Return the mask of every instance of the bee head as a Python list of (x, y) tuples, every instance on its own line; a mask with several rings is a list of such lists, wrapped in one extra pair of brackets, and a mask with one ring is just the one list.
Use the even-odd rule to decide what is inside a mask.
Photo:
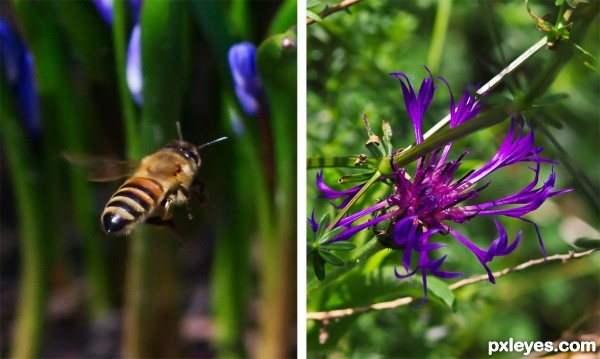
[(182, 140), (175, 140), (166, 145), (165, 148), (173, 149), (178, 152), (186, 158), (193, 161), (196, 165), (200, 166), (200, 157), (198, 147), (186, 141)]
[(222, 137), (199, 146), (196, 146), (188, 142), (183, 140), (180, 123), (177, 120), (176, 127), (179, 139), (172, 142), (165, 147), (174, 149), (178, 151), (185, 157), (189, 159), (194, 160), (197, 166), (200, 166), (200, 161), (199, 150), (205, 147), (224, 140), (228, 137)]

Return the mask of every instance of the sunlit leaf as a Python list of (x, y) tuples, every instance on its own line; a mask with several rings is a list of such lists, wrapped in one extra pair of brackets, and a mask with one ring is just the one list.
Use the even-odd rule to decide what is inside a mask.
[(332, 250), (336, 250), (345, 251), (352, 250), (356, 248), (356, 246), (354, 243), (346, 241), (339, 241), (341, 242), (336, 242), (324, 244), (320, 246), (320, 248)]
[(450, 290), (448, 282), (433, 276), (428, 276), (427, 281), (428, 295), (430, 299), (438, 299), (442, 303), (446, 305), (450, 308), (454, 309), (455, 305), (455, 298), (454, 291)]

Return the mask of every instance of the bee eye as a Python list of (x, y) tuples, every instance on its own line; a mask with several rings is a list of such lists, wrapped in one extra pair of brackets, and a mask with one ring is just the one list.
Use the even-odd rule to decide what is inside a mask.
[(179, 150), (183, 156), (187, 158), (188, 159), (193, 160), (197, 164), (199, 159), (197, 154), (190, 151), (188, 151), (182, 148), (179, 149)]

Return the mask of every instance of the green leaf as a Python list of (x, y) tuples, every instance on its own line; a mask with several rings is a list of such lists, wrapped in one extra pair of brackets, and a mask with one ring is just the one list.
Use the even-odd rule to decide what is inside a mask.
[(307, 8), (311, 8), (312, 7), (321, 5), (322, 1), (320, 0), (307, 0), (306, 5)]
[(312, 11), (308, 10), (306, 12), (307, 17), (308, 17), (316, 21), (317, 22), (321, 22), (322, 20), (322, 19), (319, 15)]
[[(258, 47), (256, 56), (257, 67), (264, 90), (269, 109), (270, 124), (272, 129), (274, 146), (272, 150), (274, 154), (278, 200), (281, 206), (295, 212), (296, 186), (296, 147), (297, 99), (297, 61), (296, 34), (292, 30), (285, 33), (269, 37)], [(277, 215), (287, 218), (286, 214), (278, 211)]]
[(224, 2), (218, 1), (193, 1), (191, 3), (193, 14), (196, 20), (195, 23), (199, 28), (210, 47), (212, 55), (218, 65), (218, 69), (222, 78), (228, 80), (223, 82), (226, 86), (231, 86), (230, 76), (228, 64), (228, 52), (233, 42), (231, 31), (232, 26), (223, 7)]
[(66, 36), (66, 40), (75, 51), (88, 76), (96, 82), (112, 90), (116, 84), (114, 58), (110, 26), (103, 21), (91, 2), (75, 1), (57, 1), (51, 3), (54, 9), (54, 13), (63, 26), (61, 28)]
[(316, 275), (319, 280), (323, 280), (325, 277), (325, 271), (324, 264), (322, 260), (322, 259), (317, 251), (315, 251), (314, 253), (313, 251), (312, 259), (313, 269)]
[(363, 183), (368, 181), (374, 175), (374, 171), (358, 174), (346, 175), (342, 177), (337, 181), (340, 183), (357, 183), (355, 182)]
[(326, 233), (320, 238), (318, 238), (319, 243), (320, 243), (324, 244), (333, 239), (339, 234), (345, 230), (347, 228), (343, 227), (337, 227)]
[(575, 240), (573, 244), (578, 247), (585, 249), (600, 249), (600, 239), (596, 238), (591, 238), (583, 237)]
[(335, 266), (342, 266), (345, 264), (343, 260), (337, 256), (326, 250), (319, 248), (318, 251), (319, 255), (328, 263)]
[[(339, 167), (356, 168), (355, 161), (356, 163), (357, 157), (355, 156), (348, 156), (344, 157), (317, 157), (307, 158), (307, 169), (319, 169), (327, 167)], [(367, 162), (371, 168), (375, 168), (377, 162), (372, 158), (368, 158)]]
[[(179, 120), (181, 115), (184, 83), (188, 78), (189, 65), (188, 52), (190, 48), (188, 38), (190, 20), (188, 14), (186, 2), (154, 1), (143, 4), (141, 15), (141, 36), (143, 83), (143, 121), (140, 129), (141, 137), (148, 142), (143, 146), (148, 150), (156, 148), (156, 129), (161, 127), (175, 133), (174, 122)], [(166, 120), (170, 122), (169, 126), (160, 126)]]
[(341, 241), (340, 242), (336, 242), (324, 244), (318, 247), (325, 249), (334, 250), (347, 251), (352, 250), (356, 248), (356, 246), (353, 242)]
[(535, 101), (535, 106), (541, 107), (557, 105), (557, 103), (564, 100), (569, 98), (569, 95), (565, 93), (560, 93), (556, 94), (553, 94), (541, 97)]
[(297, 16), (297, 0), (286, 0), (280, 7), (277, 12), (273, 20), (269, 29), (269, 34), (274, 34), (283, 33), (296, 24)]
[(428, 298), (432, 299), (436, 299), (450, 308), (454, 310), (455, 306), (455, 297), (454, 292), (450, 290), (448, 282), (433, 276), (428, 276), (427, 278)]
[(318, 240), (322, 236), (330, 222), (330, 219), (331, 215), (329, 212), (325, 212), (321, 218), (318, 223), (318, 229), (316, 234), (315, 235), (315, 236)]

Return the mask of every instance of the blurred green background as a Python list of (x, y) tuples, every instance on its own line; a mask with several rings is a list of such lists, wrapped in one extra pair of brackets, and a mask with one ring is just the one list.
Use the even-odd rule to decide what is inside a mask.
[[(382, 120), (391, 121), (394, 145), (404, 148), (415, 141), (412, 125), (405, 110), (400, 84), (389, 72), (406, 72), (416, 89), (427, 74), (424, 65), (447, 80), (457, 102), (468, 84), (483, 85), (519, 55), (544, 36), (528, 13), (524, 1), (392, 1), (375, 0), (360, 2), (308, 26), (307, 158), (353, 156), (367, 152), (364, 146), (367, 137), (361, 120), (364, 111), (375, 132), (380, 134)], [(433, 297), (420, 309), (407, 306), (321, 322), (307, 321), (308, 357), (345, 357), (358, 358), (487, 357), (487, 341), (513, 339), (527, 341), (581, 340), (585, 335), (597, 342), (600, 335), (599, 300), (600, 288), (600, 269), (597, 253), (580, 260), (548, 263), (497, 279), (496, 286), (485, 281), (457, 290), (455, 311)], [(598, 191), (600, 181), (599, 140), (600, 132), (600, 83), (595, 59), (599, 55), (600, 29), (597, 17), (598, 3), (592, 0), (591, 5), (582, 4), (572, 15), (574, 43), (590, 54), (579, 51), (571, 41), (563, 40), (553, 51), (542, 49), (492, 91), (487, 108), (509, 103), (530, 90), (534, 84), (548, 82), (526, 113), (536, 129), (536, 144), (544, 146), (543, 156), (557, 160), (557, 188), (575, 188), (573, 192), (553, 198), (526, 218), (538, 223), (548, 256), (583, 250), (571, 244), (578, 237), (598, 238), (599, 220)], [(385, 250), (372, 257), (369, 261), (325, 288), (307, 293), (308, 312), (357, 307), (414, 295), (420, 300), (422, 286), (420, 276), (398, 281), (392, 269), (402, 261), (401, 253)], [(455, 142), (453, 159), (468, 146), (472, 150), (463, 162), (465, 167), (476, 168), (492, 158), (506, 134), (510, 122), (506, 121)], [(524, 234), (518, 249), (509, 256), (495, 259), (490, 266), (493, 272), (542, 257), (533, 225), (514, 219), (500, 218), (512, 240), (521, 228)], [(528, 184), (533, 178), (525, 163), (504, 169), (492, 177), (492, 183), (476, 202), (501, 198)], [(449, 255), (441, 269), (466, 273), (467, 277), (486, 273), (471, 252), (449, 237), (433, 239), (448, 245), (441, 252)], [(486, 217), (452, 227), (481, 247), (487, 247), (497, 235), (492, 218)], [(449, 96), (444, 84), (435, 80), (440, 86), (424, 119), (424, 133), (449, 112)], [(336, 213), (327, 201), (319, 199), (315, 186), (316, 168), (308, 168), (306, 217), (315, 209), (317, 221), (325, 212)], [(553, 1), (529, 1), (533, 12), (539, 16), (550, 13), (549, 22), (554, 24), (560, 9)], [(350, 188), (354, 184), (338, 185), (339, 176), (361, 170), (325, 168), (326, 184), (336, 189)], [(359, 202), (351, 213), (385, 197), (386, 189)], [(309, 10), (319, 15), (327, 2), (311, 1)], [(370, 238), (370, 231), (364, 231), (352, 241), (360, 245)], [(306, 279), (312, 283), (316, 278), (309, 260)], [(550, 72), (546, 69), (562, 57), (570, 58)], [(496, 357), (517, 357), (523, 353), (502, 353)], [(552, 166), (546, 166), (541, 178), (546, 178)], [(336, 252), (347, 259), (352, 253)]]
[[(2, 119), (1, 216), (1, 357), (39, 357), (288, 357), (295, 356), (295, 254), (296, 192), (295, 187), (296, 91), (295, 0), (259, 2), (247, 1), (144, 1), (139, 20), (142, 31), (143, 106), (136, 106), (127, 87), (125, 65), (129, 36), (136, 20), (130, 2), (114, 1), (112, 26), (104, 21), (92, 1), (17, 1), (0, 3), (1, 16), (32, 54), (35, 68), (35, 84), (39, 98), (41, 133), (29, 133), (16, 106), (17, 100), (3, 73), (0, 107)], [(189, 221), (184, 207), (174, 209), (180, 236), (144, 224), (127, 237), (110, 237), (102, 232), (99, 218), (105, 204), (121, 182), (102, 184), (88, 182), (84, 170), (63, 159), (63, 151), (138, 161), (177, 137), (175, 122), (180, 121), (184, 139), (198, 145), (225, 135), (229, 140), (201, 150), (202, 166), (198, 174), (204, 185), (205, 202), (192, 201), (193, 220)], [(246, 40), (258, 46), (256, 64), (269, 108), (260, 127), (257, 119), (243, 114), (235, 96), (226, 56), (231, 45)], [(264, 145), (265, 133), (276, 139)]]

